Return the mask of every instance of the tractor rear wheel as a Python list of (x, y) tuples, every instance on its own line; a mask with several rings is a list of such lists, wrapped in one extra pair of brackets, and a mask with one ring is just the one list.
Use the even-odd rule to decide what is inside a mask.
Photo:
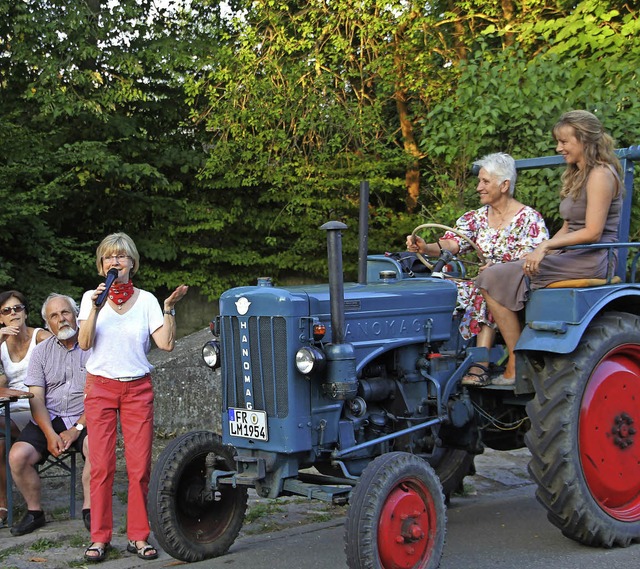
[(433, 469), (426, 461), (409, 453), (395, 452), (379, 456), (365, 468), (350, 498), (350, 504), (346, 522), (345, 545), (347, 564), (350, 569), (434, 569), (439, 566), (444, 546), (446, 527), (446, 517), (444, 499), (440, 483)]
[(532, 455), (529, 471), (538, 486), (537, 497), (547, 510), (549, 520), (568, 537), (584, 544), (603, 547), (624, 546), (640, 541), (640, 461), (638, 457), (640, 441), (637, 432), (640, 425), (640, 317), (631, 314), (610, 312), (593, 321), (572, 355), (547, 355), (543, 371), (534, 379), (535, 395), (526, 408), (532, 425), (524, 439)]
[(247, 505), (247, 490), (243, 487), (234, 488), (230, 485), (221, 485), (216, 489), (210, 488), (211, 482), (207, 476), (207, 459), (210, 469), (230, 471), (235, 469), (232, 449), (223, 445), (216, 434), (206, 431), (188, 432), (174, 440), (164, 449), (153, 470), (149, 490), (149, 514), (151, 527), (160, 546), (171, 556), (182, 561), (193, 562), (224, 555), (235, 540), (242, 526)]

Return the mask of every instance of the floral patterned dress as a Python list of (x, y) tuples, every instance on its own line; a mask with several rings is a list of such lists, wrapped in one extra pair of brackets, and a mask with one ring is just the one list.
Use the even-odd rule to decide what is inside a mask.
[[(541, 242), (549, 238), (549, 234), (542, 216), (535, 210), (528, 206), (523, 206), (506, 227), (498, 229), (489, 226), (489, 206), (484, 206), (478, 209), (467, 212), (456, 221), (456, 229), (476, 244), (481, 250), (487, 261), (494, 264), (517, 260), (534, 249)], [(478, 334), (482, 323), (495, 327), (494, 319), (487, 310), (485, 301), (473, 280), (458, 282), (457, 310), (464, 311), (460, 326), (460, 332), (464, 339), (469, 339)], [(473, 248), (463, 239), (451, 232), (446, 232), (442, 239), (457, 241), (461, 254), (469, 251)]]

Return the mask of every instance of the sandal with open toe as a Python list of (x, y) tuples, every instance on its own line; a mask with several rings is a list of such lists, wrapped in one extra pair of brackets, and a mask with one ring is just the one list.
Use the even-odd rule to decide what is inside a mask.
[[(5, 507), (0, 507), (0, 529), (3, 528), (8, 527), (7, 523), (8, 513), (8, 509)], [(4, 514), (1, 513), (4, 512)]]
[[(485, 366), (475, 363), (477, 364), (473, 364), (469, 370), (463, 378), (461, 384), (466, 386), (485, 387), (491, 383), (491, 379), (488, 370)], [(472, 371), (475, 367), (476, 368), (482, 371), (480, 373)]]
[[(136, 553), (139, 558), (147, 560), (152, 560), (158, 558), (158, 553), (155, 547), (143, 540), (129, 540), (127, 546), (127, 551), (131, 553)], [(139, 547), (136, 545), (139, 543), (143, 543), (143, 545)]]
[[(110, 544), (106, 543), (102, 546), (98, 546), (93, 543), (85, 550), (84, 556), (84, 560), (88, 562), (100, 562), (105, 560), (107, 552), (109, 548)], [(96, 552), (97, 555), (90, 554), (90, 552)]]

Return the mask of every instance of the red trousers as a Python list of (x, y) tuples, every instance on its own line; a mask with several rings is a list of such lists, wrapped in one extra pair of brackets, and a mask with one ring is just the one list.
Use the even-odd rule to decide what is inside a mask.
[(124, 446), (128, 482), (127, 535), (129, 540), (146, 541), (150, 533), (147, 509), (147, 499), (151, 465), (153, 430), (153, 392), (150, 374), (136, 381), (124, 382), (88, 374), (85, 389), (85, 408), (91, 467), (90, 489), (91, 503), (91, 542), (107, 543), (111, 541), (113, 530), (113, 485), (116, 465), (117, 419), (119, 413)]

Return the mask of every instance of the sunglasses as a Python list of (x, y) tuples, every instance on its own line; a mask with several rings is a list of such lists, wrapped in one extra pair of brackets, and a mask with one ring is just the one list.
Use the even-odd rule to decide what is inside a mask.
[(0, 308), (0, 313), (3, 315), (9, 315), (12, 311), (16, 313), (20, 313), (24, 311), (25, 309), (25, 305), (23, 304), (18, 304), (11, 307), (5, 307), (1, 309)]

